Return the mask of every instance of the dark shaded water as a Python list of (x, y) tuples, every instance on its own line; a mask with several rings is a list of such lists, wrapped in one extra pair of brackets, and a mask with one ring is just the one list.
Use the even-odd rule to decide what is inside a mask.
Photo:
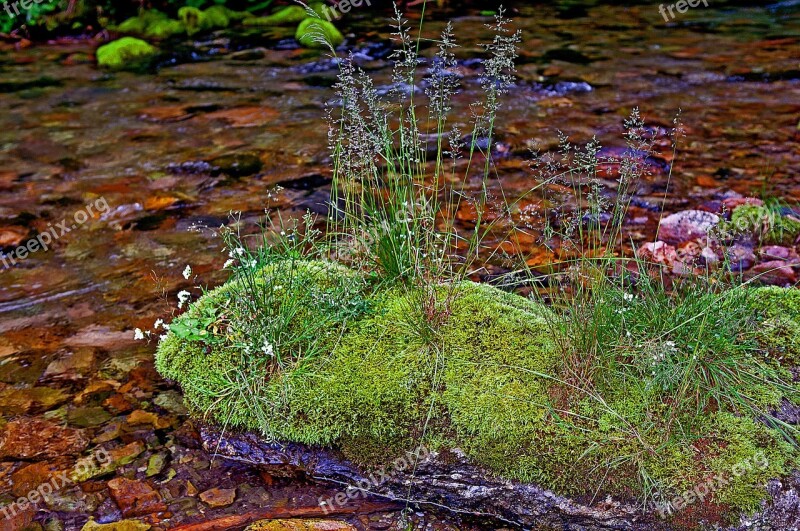
[[(8, 434), (20, 426), (22, 441), (0, 443), (0, 506), (49, 480), (55, 471), (73, 469), (81, 452), (98, 444), (113, 450), (116, 470), (59, 490), (52, 499), (0, 523), (0, 528), (56, 519), (67, 529), (80, 528), (91, 514), (102, 522), (135, 515), (163, 528), (257, 511), (314, 508), (318, 497), (336, 490), (260, 476), (256, 471), (212, 460), (199, 450), (173, 388), (158, 378), (152, 367), (154, 346), (133, 341), (133, 328), (147, 329), (175, 307), (177, 291), (196, 285), (181, 276), (187, 263), (206, 286), (223, 281), (221, 243), (212, 233), (236, 210), (254, 224), (269, 205), (296, 214), (308, 208), (318, 211), (326, 196), (327, 130), (323, 119), (336, 71), (324, 56), (284, 46), (291, 32), (260, 35), (222, 35), (171, 49), (163, 58), (178, 57), (177, 63), (150, 74), (102, 73), (91, 64), (92, 43), (70, 42), (0, 52), (0, 244), (7, 252), (66, 218), (68, 230), (48, 247), (0, 271), (0, 412)], [(526, 190), (532, 183), (523, 155), (528, 139), (536, 139), (545, 150), (555, 146), (559, 128), (581, 143), (595, 135), (617, 146), (622, 120), (638, 105), (651, 125), (669, 128), (679, 108), (686, 128), (664, 210), (690, 208), (730, 190), (749, 195), (767, 194), (800, 200), (800, 8), (789, 7), (696, 8), (666, 25), (655, 4), (630, 7), (602, 6), (567, 12), (548, 7), (519, 7), (514, 22), (524, 31), (519, 80), (498, 122), (501, 142), (509, 156), (500, 162), (501, 185), (508, 191)], [(389, 83), (384, 45), (389, 31), (369, 13), (355, 13), (347, 22), (359, 38), (349, 40), (381, 83)], [(657, 223), (666, 183), (662, 176), (640, 189), (640, 239), (647, 237)], [(397, 508), (358, 503), (346, 517), (359, 528), (399, 528)], [(476, 55), (475, 43), (490, 38), (483, 18), (459, 13), (454, 23), (463, 45), (458, 54), (464, 60)], [(233, 178), (210, 169), (229, 162), (198, 163), (233, 154), (252, 165), (255, 155), (263, 168)], [(212, 487), (239, 487), (233, 505), (213, 509), (196, 495)], [(467, 88), (458, 100), (463, 105), (477, 97), (476, 65), (468, 60), (462, 66)], [(413, 517), (419, 527), (468, 529), (468, 523), (445, 523), (442, 516), (422, 512)], [(129, 506), (125, 495), (145, 483), (160, 494), (146, 494), (147, 503)], [(81, 431), (49, 433), (30, 423), (31, 416)], [(87, 205), (99, 205), (85, 223), (73, 223)], [(85, 443), (52, 450), (69, 437), (85, 437)], [(434, 20), (425, 29), (433, 37), (444, 24)], [(278, 182), (286, 188), (274, 200), (267, 197)]]

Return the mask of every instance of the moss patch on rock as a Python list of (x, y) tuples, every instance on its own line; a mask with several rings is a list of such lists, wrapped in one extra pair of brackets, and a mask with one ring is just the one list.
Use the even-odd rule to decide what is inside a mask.
[[(326, 304), (303, 303), (294, 323), (316, 315), (323, 324), (313, 332), (322, 353), (289, 370), (272, 371), (267, 354), (245, 353), (237, 342), (212, 342), (180, 339), (174, 330), (216, 308), (227, 314), (242, 287), (237, 279), (207, 294), (173, 324), (173, 330), (159, 345), (156, 362), (159, 372), (182, 385), (187, 403), (192, 412), (220, 425), (258, 431), (275, 440), (337, 447), (358, 463), (377, 466), (422, 444), (433, 449), (462, 449), (474, 462), (499, 475), (538, 484), (562, 494), (636, 496), (658, 492), (676, 496), (722, 473), (728, 482), (715, 488), (708, 501), (733, 510), (754, 510), (765, 495), (765, 480), (790, 472), (798, 457), (796, 447), (786, 441), (781, 433), (719, 403), (700, 412), (693, 407), (673, 408), (664, 392), (643, 379), (612, 371), (592, 389), (576, 385), (560, 347), (558, 315), (542, 304), (484, 285), (466, 282), (437, 286), (431, 294), (404, 286), (375, 287), (360, 273), (332, 263), (311, 261), (294, 264), (299, 285), (307, 286), (311, 297), (345, 285), (358, 286), (337, 298), (337, 306), (367, 308), (361, 312), (329, 314)], [(262, 270), (260, 285), (287, 285), (279, 263)], [(768, 290), (759, 295), (766, 308), (782, 308), (783, 300)], [(758, 463), (739, 475), (732, 470), (740, 463), (758, 458)], [(440, 319), (430, 320), (432, 306)]]
[(273, 26), (294, 25), (299, 23), (310, 16), (305, 9), (296, 5), (283, 8), (269, 16), (261, 17), (252, 17), (243, 23), (248, 26)]
[(771, 355), (787, 368), (792, 368), (800, 366), (800, 290), (794, 288), (764, 287), (753, 291), (752, 306), (756, 308), (763, 317), (759, 331), (759, 337), (761, 342)]
[(331, 44), (334, 48), (340, 46), (344, 41), (344, 37), (338, 29), (331, 23), (326, 20), (314, 18), (307, 18), (301, 22), (297, 29), (295, 37), (298, 42), (303, 46), (307, 48), (325, 48), (327, 43)]
[(130, 18), (121, 23), (115, 30), (121, 33), (135, 35), (151, 39), (166, 39), (178, 35), (182, 35), (186, 33), (186, 28), (182, 22), (178, 20), (171, 19), (164, 13), (157, 10), (143, 10), (138, 16)]
[(98, 48), (96, 52), (97, 61), (99, 66), (115, 69), (136, 69), (141, 67), (147, 63), (147, 61), (158, 53), (158, 49), (145, 41), (131, 37), (124, 37), (118, 40), (113, 41)]
[(800, 219), (788, 214), (779, 206), (744, 205), (737, 208), (732, 212), (730, 222), (726, 225), (734, 231), (749, 233), (758, 237), (763, 245), (793, 245), (800, 235)]

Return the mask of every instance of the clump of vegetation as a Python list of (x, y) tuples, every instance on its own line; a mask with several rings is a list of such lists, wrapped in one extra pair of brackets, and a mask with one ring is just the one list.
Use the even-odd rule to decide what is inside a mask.
[(778, 201), (769, 201), (764, 205), (743, 205), (732, 212), (729, 226), (738, 231), (758, 237), (762, 243), (770, 245), (793, 245), (800, 236), (800, 215)]
[(99, 66), (115, 69), (120, 69), (127, 68), (131, 69), (136, 68), (151, 58), (158, 53), (158, 49), (146, 42), (132, 37), (125, 37), (102, 46), (96, 52), (97, 59)]
[[(757, 508), (767, 479), (789, 473), (797, 462), (796, 429), (772, 415), (781, 400), (800, 401), (791, 373), (800, 327), (793, 290), (757, 289), (723, 272), (671, 283), (660, 268), (626, 252), (623, 226), (634, 190), (646, 172), (658, 139), (635, 110), (625, 124), (625, 153), (606, 158), (595, 140), (579, 150), (564, 138), (557, 154), (534, 159), (535, 185), (525, 194), (510, 198), (495, 175), (493, 147), (502, 95), (512, 86), (518, 33), (510, 31), (501, 11), (492, 27), (497, 35), (487, 46), (481, 83), (487, 98), (471, 106), (471, 122), (452, 123), (452, 96), (458, 89), (452, 28), (447, 25), (425, 75), (419, 74), (418, 47), (399, 13), (395, 22), (396, 48), (392, 87), (385, 96), (355, 64), (343, 59), (337, 91), (341, 107), (332, 118), (333, 185), (326, 231), (319, 232), (311, 215), (295, 225), (273, 224), (254, 241), (233, 230), (225, 234), (233, 278), (224, 286), (207, 293), (173, 322), (158, 348), (157, 365), (162, 374), (181, 383), (192, 411), (222, 425), (256, 430), (276, 440), (336, 446), (365, 467), (415, 447), (460, 448), (475, 462), (505, 477), (534, 482), (563, 494), (627, 496), (662, 503), (719, 473), (731, 478), (708, 499), (732, 512)], [(517, 264), (502, 283), (552, 286), (523, 296), (471, 281), (485, 263)], [(541, 244), (567, 257), (547, 270), (532, 270), (517, 235), (536, 234)], [(537, 217), (520, 214), (518, 205), (534, 197), (557, 207)], [(731, 467), (758, 454), (767, 464), (747, 474), (730, 476)], [(778, 329), (793, 331), (777, 344), (763, 334)], [(469, 224), (458, 224), (455, 212), (474, 212)], [(610, 174), (616, 181), (612, 191), (605, 185)], [(314, 42), (327, 42), (323, 31)]]

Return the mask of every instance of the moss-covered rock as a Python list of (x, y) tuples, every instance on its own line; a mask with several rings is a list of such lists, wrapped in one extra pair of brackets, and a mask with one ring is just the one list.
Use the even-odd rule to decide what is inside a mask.
[(171, 19), (164, 13), (153, 9), (142, 11), (137, 17), (133, 17), (126, 20), (119, 25), (115, 30), (121, 33), (140, 36), (151, 39), (165, 39), (173, 36), (185, 34), (186, 29), (182, 22), (178, 20)]
[(307, 18), (300, 23), (297, 29), (295, 37), (298, 42), (303, 46), (307, 48), (326, 48), (328, 43), (335, 48), (344, 43), (344, 37), (338, 29), (331, 23), (325, 20), (314, 18)]
[[(302, 262), (295, 265), (298, 283), (320, 292), (350, 283), (359, 287), (336, 299), (338, 305), (349, 306), (357, 299), (367, 300), (369, 310), (345, 319), (319, 318), (326, 325), (313, 331), (324, 354), (293, 370), (267, 370), (258, 355), (244, 354), (240, 344), (181, 340), (172, 332), (160, 343), (155, 363), (163, 375), (180, 383), (191, 411), (221, 425), (258, 431), (279, 441), (337, 447), (357, 463), (378, 465), (422, 444), (432, 449), (461, 449), (474, 462), (503, 477), (530, 482), (570, 495), (637, 495), (643, 487), (674, 497), (718, 474), (725, 474), (726, 484), (715, 487), (710, 500), (730, 509), (753, 510), (764, 496), (765, 480), (790, 472), (799, 454), (777, 431), (719, 405), (706, 411), (678, 407), (648, 381), (611, 371), (588, 388), (573, 375), (565, 361), (559, 316), (539, 303), (483, 285), (467, 282), (437, 286), (432, 294), (406, 287), (372, 288), (362, 274), (328, 262)], [(176, 324), (200, 317), (210, 308), (230, 308), (242, 286), (233, 281), (201, 298)], [(788, 304), (771, 288), (760, 292), (767, 318), (800, 300), (794, 293)], [(285, 285), (280, 263), (263, 270), (260, 286)], [(323, 311), (320, 305), (303, 302), (296, 322)], [(731, 470), (748, 459), (749, 472), (737, 475)], [(781, 394), (763, 400), (777, 403)]]
[(777, 359), (784, 366), (791, 369), (800, 365), (800, 290), (795, 288), (766, 287), (753, 290), (751, 301), (754, 311), (763, 318), (758, 329), (760, 340), (773, 357)]
[(178, 16), (190, 36), (200, 32), (228, 28), (232, 22), (237, 22), (250, 19), (252, 15), (246, 12), (241, 12), (235, 11), (220, 5), (216, 5), (203, 10), (188, 6), (182, 7), (178, 12)]
[(295, 5), (283, 8), (276, 12), (268, 16), (262, 17), (256, 17), (250, 18), (244, 21), (244, 25), (249, 26), (279, 26), (294, 25), (299, 23), (310, 16), (305, 9), (299, 6)]
[(777, 245), (793, 245), (800, 235), (800, 220), (791, 215), (786, 215), (781, 208), (762, 205), (742, 205), (732, 212), (730, 221), (726, 226), (730, 231), (749, 233), (759, 238), (762, 244)]
[(96, 52), (97, 61), (99, 66), (115, 69), (134, 69), (139, 68), (159, 52), (157, 48), (142, 40), (131, 37), (124, 37), (120, 39), (109, 43), (98, 48)]

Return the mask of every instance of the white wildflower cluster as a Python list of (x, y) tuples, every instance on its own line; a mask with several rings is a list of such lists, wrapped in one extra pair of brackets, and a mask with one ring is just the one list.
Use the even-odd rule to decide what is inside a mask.
[(184, 290), (179, 292), (177, 296), (178, 300), (178, 309), (182, 309), (190, 301), (191, 297), (190, 292)]
[[(148, 331), (144, 331), (140, 328), (136, 328), (134, 331), (134, 340), (138, 341), (149, 340), (155, 335), (154, 332)], [(170, 326), (164, 322), (164, 320), (159, 318), (155, 322), (153, 326), (153, 330), (157, 331), (162, 328), (165, 332), (169, 332)], [(166, 334), (159, 335), (159, 342), (166, 338)]]
[(264, 343), (261, 350), (268, 357), (274, 357), (274, 348), (272, 344), (270, 343), (268, 339), (265, 339)]
[(670, 357), (678, 353), (678, 347), (674, 341), (667, 341), (662, 343), (659, 343), (649, 348), (649, 356), (648, 361), (653, 369), (652, 374), (653, 376), (657, 375), (655, 369), (665, 362)]

